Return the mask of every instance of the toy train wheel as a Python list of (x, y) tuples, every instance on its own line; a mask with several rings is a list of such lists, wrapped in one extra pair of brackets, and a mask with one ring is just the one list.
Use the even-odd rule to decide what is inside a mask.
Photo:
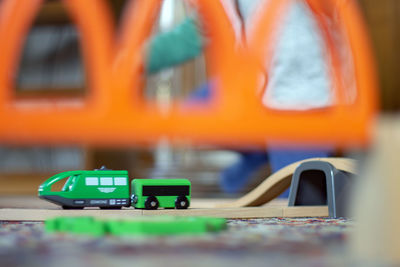
[(144, 204), (145, 204), (145, 209), (150, 210), (154, 210), (158, 208), (159, 206), (159, 202), (156, 197), (152, 196), (149, 196), (146, 200)]
[(179, 196), (175, 201), (175, 205), (176, 209), (187, 209), (189, 206), (189, 202), (187, 198), (188, 197), (183, 196)]
[(62, 208), (65, 209), (82, 209), (85, 207), (81, 207), (69, 206), (63, 205)]

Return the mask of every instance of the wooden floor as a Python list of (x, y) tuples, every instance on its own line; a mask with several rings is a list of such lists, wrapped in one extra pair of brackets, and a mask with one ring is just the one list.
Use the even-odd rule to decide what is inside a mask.
[(20, 197), (16, 196), (0, 196), (0, 220), (7, 221), (42, 221), (57, 216), (92, 216), (102, 218), (125, 218), (152, 215), (196, 216), (205, 216), (229, 218), (257, 218), (280, 217), (326, 217), (329, 215), (327, 206), (291, 207), (287, 207), (287, 200), (283, 200), (277, 199), (263, 206), (257, 207), (225, 208), (213, 208), (212, 206), (219, 205), (232, 200), (210, 199), (192, 199), (191, 208), (186, 210), (164, 209), (154, 210), (142, 210), (130, 208), (125, 208), (121, 210), (102, 210), (95, 208), (80, 210), (63, 210), (58, 206), (42, 200), (36, 197), (24, 196)]

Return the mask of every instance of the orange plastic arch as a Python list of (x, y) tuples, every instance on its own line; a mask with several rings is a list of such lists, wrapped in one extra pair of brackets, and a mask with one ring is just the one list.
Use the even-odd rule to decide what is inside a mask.
[[(257, 94), (260, 60), (271, 57), (266, 46), (274, 41), (274, 32), (280, 17), (285, 16), (290, 0), (271, 1), (264, 7), (263, 16), (258, 20), (247, 45), (237, 46), (233, 29), (221, 3), (215, 0), (197, 0), (196, 4), (212, 41), (207, 48), (207, 64), (217, 81), (213, 100), (206, 105), (189, 107), (180, 102), (174, 102), (166, 114), (155, 103), (141, 98), (143, 79), (142, 68), (143, 62), (141, 50), (149, 35), (160, 6), (161, 0), (138, 0), (130, 2), (118, 35), (104, 0), (64, 0), (65, 5), (82, 36), (81, 41), (85, 64), (88, 76), (89, 92), (85, 99), (68, 100), (62, 99), (24, 100), (16, 99), (13, 90), (13, 75), (16, 71), (22, 45), (34, 17), (41, 4), (42, 0), (3, 0), (0, 7), (0, 60), (0, 141), (4, 143), (26, 144), (37, 143), (66, 143), (104, 145), (134, 145), (142, 143), (151, 143), (164, 136), (172, 140), (188, 139), (195, 142), (235, 145), (262, 144), (273, 142), (312, 144), (332, 144), (340, 146), (358, 146), (367, 144), (370, 129), (376, 113), (377, 89), (375, 70), (368, 37), (361, 15), (355, 1), (345, 0), (307, 0), (323, 33), (335, 91), (335, 105), (327, 108), (307, 111), (279, 111), (265, 108)], [(351, 52), (349, 58), (354, 70), (350, 78), (355, 82), (356, 97), (350, 101), (346, 97), (346, 72), (341, 64), (340, 51), (343, 47)], [(338, 44), (337, 35), (342, 40)]]

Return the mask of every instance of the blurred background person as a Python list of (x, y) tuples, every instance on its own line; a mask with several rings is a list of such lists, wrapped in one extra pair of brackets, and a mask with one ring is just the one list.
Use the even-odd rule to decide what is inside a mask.
[[(331, 84), (324, 56), (323, 42), (317, 25), (312, 16), (308, 6), (302, 1), (292, 1), (288, 11), (281, 22), (283, 26), (279, 34), (278, 41), (274, 48), (275, 52), (269, 69), (267, 85), (263, 90), (262, 100), (265, 106), (276, 109), (293, 110), (302, 110), (325, 107), (330, 105), (332, 100), (331, 89)], [(199, 15), (195, 12), (172, 30), (153, 37), (147, 49), (147, 74), (185, 62), (198, 56), (210, 40), (206, 35), (206, 31)], [(273, 173), (294, 162), (308, 158), (329, 156), (333, 153), (331, 148), (312, 149), (305, 147), (283, 147), (272, 144), (265, 150), (254, 151), (256, 150), (241, 151), (239, 160), (221, 173), (221, 190), (230, 193), (236, 193), (241, 191), (259, 168), (269, 162)], [(262, 10), (261, 5), (268, 5), (269, 0), (224, 0), (222, 3), (231, 21), (236, 34), (237, 40), (246, 40), (246, 36), (251, 32), (252, 22), (256, 21), (255, 17), (261, 15), (257, 10)], [(209, 82), (195, 90), (189, 100), (206, 100), (212, 96), (212, 81)]]

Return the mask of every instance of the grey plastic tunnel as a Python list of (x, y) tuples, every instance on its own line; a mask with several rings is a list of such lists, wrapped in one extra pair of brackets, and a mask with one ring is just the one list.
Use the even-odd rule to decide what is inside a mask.
[(303, 206), (324, 205), (328, 205), (329, 212), (329, 216), (334, 218), (341, 217), (345, 217), (346, 213), (348, 193), (350, 189), (351, 178), (351, 174), (337, 169), (330, 163), (322, 161), (308, 161), (300, 164), (296, 169), (293, 175), (290, 189), (289, 202), (289, 206)]

